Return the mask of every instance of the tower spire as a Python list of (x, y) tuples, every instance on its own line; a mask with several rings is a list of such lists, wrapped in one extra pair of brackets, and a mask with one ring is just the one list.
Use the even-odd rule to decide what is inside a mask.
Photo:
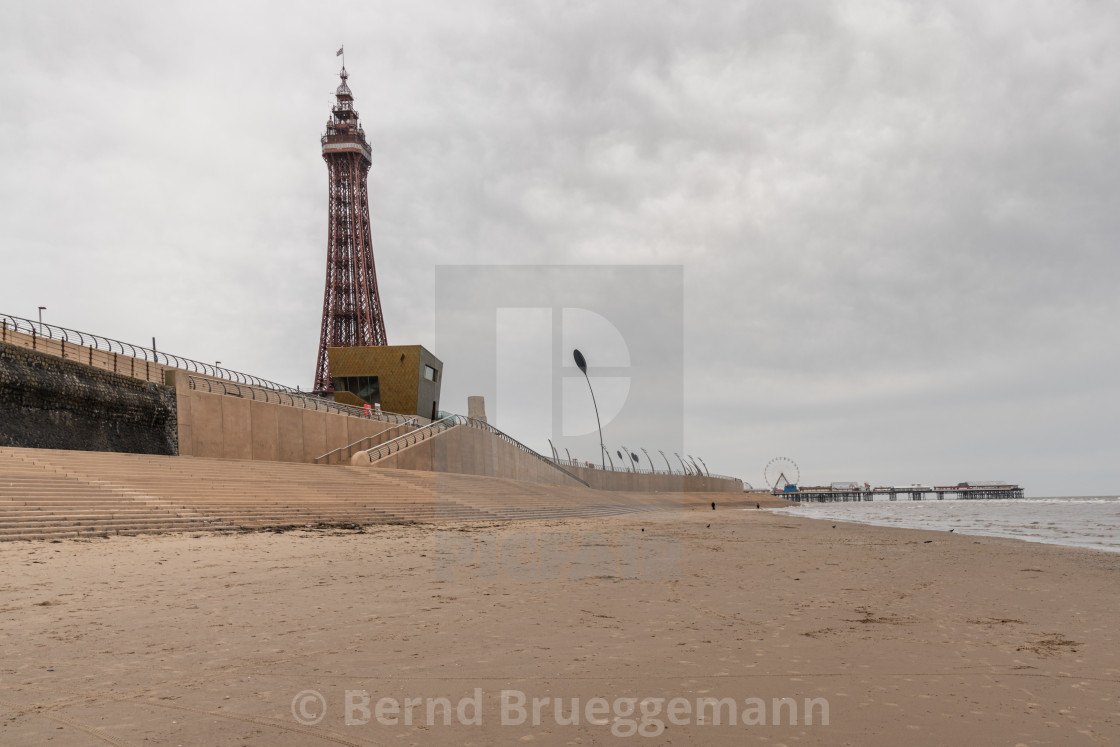
[(347, 82), (349, 76), (343, 64), (335, 102), (321, 139), (322, 155), (328, 169), (328, 234), (326, 280), (320, 342), (313, 389), (318, 392), (333, 392), (327, 357), (327, 347), (386, 345), (387, 341), (378, 288), (372, 247), (368, 203), (367, 175), (371, 165), (371, 152), (354, 105), (353, 96)]

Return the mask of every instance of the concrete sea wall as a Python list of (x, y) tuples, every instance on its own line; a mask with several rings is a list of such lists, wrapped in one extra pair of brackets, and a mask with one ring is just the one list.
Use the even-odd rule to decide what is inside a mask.
[(167, 379), (177, 393), (180, 454), (185, 456), (309, 463), (328, 452), (372, 436), (367, 448), (405, 433), (409, 428), (375, 420), (329, 412), (313, 410), (190, 389), (185, 372), (169, 369)]
[(595, 489), (634, 492), (718, 492), (741, 493), (743, 488), (741, 481), (710, 477), (616, 472), (564, 466), (565, 472), (483, 430), (465, 426), (458, 426), (375, 462), (372, 467), (393, 468), (478, 475), (555, 485), (580, 485), (568, 473), (579, 478)]

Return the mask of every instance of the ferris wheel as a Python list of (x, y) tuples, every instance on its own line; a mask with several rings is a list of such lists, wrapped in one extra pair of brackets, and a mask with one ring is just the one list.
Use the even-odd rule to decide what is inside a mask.
[(771, 490), (780, 491), (787, 485), (797, 485), (800, 481), (800, 473), (798, 465), (791, 459), (787, 457), (775, 457), (768, 462), (764, 471), (764, 480)]

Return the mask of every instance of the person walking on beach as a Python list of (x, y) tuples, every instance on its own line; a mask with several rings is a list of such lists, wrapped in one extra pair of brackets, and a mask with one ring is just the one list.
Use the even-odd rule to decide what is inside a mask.
[(713, 511), (716, 509), (716, 505), (715, 502), (711, 502), (711, 507)]

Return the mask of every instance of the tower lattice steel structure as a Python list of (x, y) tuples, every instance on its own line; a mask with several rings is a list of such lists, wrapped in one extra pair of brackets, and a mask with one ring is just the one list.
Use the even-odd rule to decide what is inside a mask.
[(376, 276), (369, 219), (367, 177), (371, 164), (371, 151), (353, 104), (353, 95), (347, 84), (348, 75), (344, 66), (340, 72), (341, 82), (336, 91), (336, 101), (321, 140), (323, 158), (328, 167), (329, 202), (327, 266), (321, 333), (314, 383), (316, 392), (333, 392), (328, 366), (327, 347), (386, 345), (387, 340)]

